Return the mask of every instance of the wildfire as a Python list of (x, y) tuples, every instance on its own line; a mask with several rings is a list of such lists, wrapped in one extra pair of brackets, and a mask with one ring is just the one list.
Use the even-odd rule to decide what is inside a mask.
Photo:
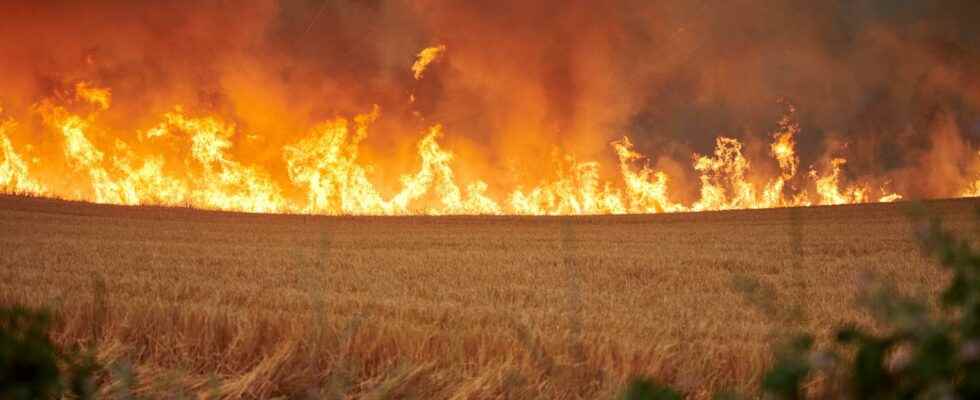
[[(56, 137), (61, 149), (52, 155), (26, 157), (19, 153), (9, 133), (21, 128), (13, 118), (0, 119), (0, 191), (128, 205), (187, 205), (200, 208), (268, 213), (299, 213), (343, 215), (468, 214), (554, 215), (652, 213), (884, 202), (903, 199), (884, 185), (861, 181), (848, 183), (844, 173), (846, 158), (832, 158), (821, 168), (811, 165), (806, 174), (799, 175), (800, 159), (796, 152), (796, 138), (800, 131), (792, 104), (773, 133), (767, 162), (779, 171), (768, 178), (761, 178), (744, 152), (744, 144), (735, 138), (717, 137), (712, 154), (692, 156), (691, 168), (697, 176), (698, 198), (685, 204), (671, 190), (672, 176), (652, 167), (627, 136), (610, 144), (618, 158), (618, 179), (605, 179), (601, 162), (577, 160), (572, 154), (559, 154), (554, 160), (555, 178), (530, 187), (499, 188), (495, 191), (482, 179), (460, 182), (456, 168), (467, 163), (438, 142), (444, 133), (441, 125), (431, 125), (416, 143), (417, 169), (400, 175), (398, 189), (388, 192), (374, 180), (379, 167), (361, 159), (361, 146), (382, 111), (378, 108), (352, 118), (337, 118), (316, 124), (306, 135), (278, 149), (277, 165), (254, 165), (236, 158), (237, 138), (260, 139), (261, 133), (242, 133), (238, 127), (215, 114), (195, 115), (178, 106), (159, 117), (158, 122), (134, 135), (122, 136), (99, 127), (99, 117), (112, 107), (112, 90), (79, 80), (64, 94), (39, 101), (30, 109)], [(445, 45), (422, 49), (411, 69), (416, 80), (446, 49)], [(980, 195), (980, 180), (961, 191), (963, 197)], [(80, 103), (84, 112), (74, 111)]]
[[(743, 144), (734, 138), (719, 137), (712, 155), (693, 155), (692, 168), (699, 175), (700, 197), (688, 205), (674, 199), (670, 191), (671, 178), (667, 173), (651, 168), (627, 136), (611, 144), (619, 160), (619, 180), (603, 180), (600, 162), (579, 160), (565, 154), (556, 161), (557, 178), (529, 188), (516, 187), (502, 200), (489, 195), (489, 185), (483, 181), (459, 182), (454, 167), (462, 161), (438, 143), (444, 129), (439, 124), (429, 128), (417, 143), (418, 169), (401, 175), (400, 189), (388, 197), (371, 179), (376, 167), (359, 159), (360, 145), (367, 139), (370, 126), (381, 116), (378, 108), (350, 119), (339, 118), (316, 125), (305, 138), (280, 148), (287, 180), (275, 179), (266, 166), (245, 164), (233, 157), (234, 138), (242, 134), (235, 125), (213, 115), (191, 116), (180, 107), (160, 117), (160, 122), (127, 140), (98, 129), (98, 116), (111, 106), (111, 90), (80, 81), (73, 87), (75, 99), (95, 107), (89, 114), (75, 114), (54, 100), (46, 99), (31, 108), (60, 139), (59, 163), (67, 165), (74, 180), (67, 186), (46, 182), (32, 170), (44, 170), (50, 159), (32, 165), (18, 152), (8, 133), (19, 126), (9, 117), (0, 124), (0, 188), (8, 192), (86, 200), (100, 203), (182, 205), (211, 209), (277, 213), (282, 212), (324, 214), (520, 214), (537, 215), (651, 213), (895, 201), (902, 197), (883, 188), (873, 189), (866, 183), (845, 184), (842, 172), (846, 159), (832, 159), (823, 173), (812, 167), (805, 176), (797, 176), (800, 161), (794, 149), (799, 127), (788, 114), (781, 122), (769, 150), (780, 172), (765, 183), (749, 179), (752, 165), (743, 152)], [(111, 145), (99, 145), (95, 137), (112, 136)], [(291, 190), (306, 193), (302, 198), (286, 195)], [(790, 189), (791, 183), (805, 189)], [(135, 149), (157, 149), (146, 153)]]

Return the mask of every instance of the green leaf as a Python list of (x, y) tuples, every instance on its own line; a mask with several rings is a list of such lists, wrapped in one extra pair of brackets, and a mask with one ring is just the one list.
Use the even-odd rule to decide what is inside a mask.
[(658, 383), (648, 378), (635, 378), (629, 384), (626, 390), (621, 397), (622, 400), (681, 400), (682, 396), (676, 391), (664, 385)]
[(872, 338), (865, 338), (861, 343), (854, 360), (852, 382), (857, 398), (873, 398), (891, 389), (892, 383), (884, 365), (885, 357), (891, 345), (891, 341)]

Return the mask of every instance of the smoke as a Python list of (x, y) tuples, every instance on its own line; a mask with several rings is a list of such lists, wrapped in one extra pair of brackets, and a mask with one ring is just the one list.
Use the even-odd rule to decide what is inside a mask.
[[(652, 164), (670, 171), (676, 182), (689, 182), (680, 195), (690, 197), (697, 188), (688, 165), (693, 152), (710, 153), (717, 135), (735, 136), (749, 143), (747, 152), (762, 154), (789, 102), (801, 127), (799, 142), (804, 168), (839, 156), (848, 157), (847, 174), (878, 177), (913, 196), (953, 194), (951, 184), (971, 179), (980, 121), (980, 3), (968, 0), (895, 2), (878, 0), (782, 1), (742, 0), (667, 1), (619, 0), (600, 5), (592, 1), (346, 1), (332, 0), (137, 2), (121, 1), (8, 1), (0, 5), (0, 69), (0, 102), (6, 115), (27, 115), (39, 99), (58, 95), (81, 79), (112, 89), (113, 106), (100, 117), (112, 128), (133, 133), (150, 126), (177, 104), (192, 112), (218, 113), (249, 135), (233, 138), (242, 160), (272, 166), (282, 157), (279, 148), (304, 136), (318, 121), (382, 109), (362, 156), (367, 162), (393, 167), (377, 169), (378, 179), (392, 184), (398, 177), (383, 172), (411, 170), (415, 143), (425, 127), (439, 122), (446, 128), (445, 146), (469, 161), (460, 172), (463, 179), (493, 171), (490, 186), (530, 185), (554, 171), (552, 162), (542, 162), (557, 150), (614, 165), (608, 142), (629, 134), (640, 153), (652, 155)], [(416, 81), (410, 68), (419, 49), (445, 44), (447, 51)], [(940, 168), (923, 169), (922, 165), (945, 164)], [(30, 138), (43, 148), (43, 137)]]

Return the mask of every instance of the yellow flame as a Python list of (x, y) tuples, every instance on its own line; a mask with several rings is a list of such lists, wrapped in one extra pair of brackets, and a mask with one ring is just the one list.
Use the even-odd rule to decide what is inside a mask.
[(696, 211), (709, 210), (719, 210), (739, 208), (755, 208), (768, 206), (758, 203), (756, 196), (756, 191), (753, 185), (746, 181), (746, 175), (751, 164), (742, 154), (742, 145), (738, 140), (720, 136), (716, 141), (716, 148), (713, 157), (695, 155), (694, 169), (700, 173), (701, 191), (701, 199), (693, 204), (692, 209)]
[(820, 199), (818, 204), (825, 205), (836, 205), (868, 202), (869, 200), (867, 187), (861, 185), (846, 187), (840, 187), (841, 168), (847, 161), (842, 158), (833, 158), (830, 163), (830, 169), (828, 173), (823, 176), (818, 176), (817, 171), (811, 170), (810, 174), (816, 181), (816, 190)]
[(446, 50), (446, 45), (440, 45), (425, 48), (418, 53), (417, 58), (411, 68), (414, 74), (415, 80), (420, 80), (423, 76), (424, 72), (429, 65), (440, 57)]
[(629, 138), (625, 137), (623, 139), (612, 144), (619, 158), (621, 173), (625, 182), (628, 206), (627, 211), (635, 213), (654, 213), (684, 211), (688, 209), (684, 206), (673, 202), (669, 199), (668, 184), (669, 178), (667, 174), (661, 171), (654, 171), (645, 165), (638, 171), (634, 171), (630, 165), (643, 158), (640, 154), (634, 151), (633, 146)]
[[(267, 165), (250, 165), (235, 158), (236, 147), (259, 140), (260, 134), (240, 132), (236, 125), (213, 115), (191, 115), (179, 106), (164, 114), (159, 122), (128, 138), (100, 130), (95, 119), (111, 105), (111, 91), (84, 82), (74, 85), (75, 98), (98, 107), (86, 115), (75, 114), (51, 99), (42, 100), (32, 108), (55, 135), (62, 165), (69, 169), (68, 187), (41, 183), (7, 134), (17, 126), (14, 120), (0, 120), (0, 187), (3, 191), (82, 199), (100, 203), (186, 205), (202, 208), (255, 212), (297, 212), (319, 214), (518, 214), (541, 215), (651, 213), (897, 201), (903, 196), (865, 182), (846, 183), (843, 158), (831, 159), (822, 174), (811, 166), (808, 174), (797, 175), (800, 161), (795, 148), (800, 129), (790, 113), (781, 120), (768, 150), (779, 173), (767, 178), (754, 171), (740, 140), (726, 137), (717, 138), (713, 154), (692, 156), (692, 168), (698, 175), (698, 196), (688, 204), (680, 201), (670, 192), (671, 176), (652, 167), (627, 136), (610, 144), (618, 159), (618, 180), (607, 180), (598, 161), (579, 161), (573, 155), (557, 153), (555, 157), (555, 178), (528, 188), (519, 187), (499, 192), (508, 194), (502, 201), (494, 198), (486, 181), (459, 182), (456, 156), (439, 143), (444, 131), (440, 124), (427, 128), (417, 144), (417, 170), (400, 176), (399, 187), (388, 196), (375, 183), (372, 174), (379, 168), (360, 159), (360, 145), (367, 139), (370, 126), (381, 116), (379, 107), (350, 119), (337, 118), (315, 125), (306, 137), (277, 149), (284, 166), (279, 180), (270, 173)], [(964, 190), (964, 195), (980, 195), (980, 180)], [(33, 166), (46, 167), (44, 159)], [(43, 176), (58, 176), (59, 170)]]
[(961, 192), (961, 196), (966, 197), (980, 197), (980, 179), (969, 184), (969, 186)]
[(0, 121), (0, 191), (8, 193), (29, 194), (43, 195), (47, 192), (40, 184), (30, 178), (29, 169), (27, 164), (23, 159), (15, 150), (11, 141), (6, 133), (15, 126), (14, 122), (10, 120)]
[(236, 135), (235, 125), (227, 124), (213, 117), (189, 118), (179, 109), (164, 116), (165, 122), (153, 129), (157, 132), (166, 131), (162, 136), (177, 135), (185, 135), (190, 137), (190, 151), (193, 159), (201, 167), (194, 177), (195, 184), (188, 193), (191, 204), (199, 207), (254, 212), (280, 212), (288, 210), (280, 189), (268, 174), (252, 166), (247, 166), (229, 158), (226, 152), (233, 146), (230, 139)]
[(76, 97), (79, 99), (98, 106), (100, 109), (105, 110), (109, 108), (111, 104), (111, 90), (107, 88), (102, 88), (91, 86), (93, 85), (85, 81), (81, 81), (75, 84)]
[(878, 198), (878, 202), (884, 203), (893, 202), (900, 200), (904, 197), (896, 193), (888, 193), (885, 188), (881, 188), (882, 193), (887, 193)]
[[(980, 178), (977, 179), (969, 183), (967, 188), (963, 189), (960, 194), (961, 196), (966, 197), (980, 197)], [(980, 155), (980, 152), (977, 153)]]
[(343, 118), (322, 124), (314, 129), (312, 136), (282, 149), (290, 179), (295, 185), (307, 188), (307, 202), (303, 211), (308, 213), (345, 214), (359, 214), (378, 213), (383, 214), (402, 213), (407, 210), (397, 210), (385, 201), (369, 182), (365, 167), (357, 164), (358, 143), (366, 137), (367, 125), (377, 117), (379, 109), (375, 109), (371, 114), (355, 117), (354, 136), (349, 135), (349, 122)]

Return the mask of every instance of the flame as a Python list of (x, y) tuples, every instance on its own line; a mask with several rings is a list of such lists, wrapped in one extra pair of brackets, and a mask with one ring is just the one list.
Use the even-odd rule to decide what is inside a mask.
[(344, 214), (362, 214), (372, 212), (385, 214), (402, 213), (406, 211), (407, 199), (399, 206), (384, 200), (381, 195), (368, 180), (367, 168), (357, 164), (358, 144), (366, 137), (367, 124), (377, 118), (378, 108), (370, 114), (355, 117), (354, 135), (350, 135), (350, 127), (347, 119), (340, 119), (322, 124), (314, 129), (312, 136), (282, 149), (290, 179), (294, 184), (307, 188), (307, 201), (303, 211), (309, 213)]
[[(423, 76), (424, 72), (429, 65), (440, 57), (446, 50), (446, 45), (440, 45), (425, 48), (418, 53), (417, 58), (411, 68), (414, 74), (415, 80), (420, 80)], [(414, 96), (412, 100), (414, 101)]]
[(107, 88), (94, 87), (89, 83), (85, 81), (76, 82), (75, 89), (76, 97), (81, 100), (97, 106), (102, 110), (107, 110), (111, 104), (111, 90)]
[(977, 180), (969, 185), (968, 187), (961, 192), (961, 196), (966, 197), (980, 197), (980, 180)]
[[(153, 136), (160, 137), (177, 136), (189, 137), (191, 157), (198, 168), (190, 172), (196, 184), (190, 188), (186, 200), (197, 207), (255, 212), (279, 212), (288, 211), (280, 189), (269, 175), (256, 167), (244, 165), (230, 158), (227, 153), (232, 146), (231, 139), (237, 132), (234, 125), (227, 124), (213, 117), (191, 118), (184, 115), (181, 108), (165, 115), (163, 123), (151, 129)], [(185, 191), (178, 186), (173, 186), (171, 195), (176, 196)]]
[[(756, 173), (739, 139), (718, 137), (711, 155), (693, 154), (691, 167), (698, 177), (698, 198), (686, 204), (671, 189), (671, 175), (652, 167), (627, 136), (610, 144), (618, 159), (618, 179), (607, 179), (598, 161), (579, 161), (572, 154), (555, 153), (555, 177), (527, 188), (519, 186), (509, 190), (501, 201), (483, 179), (461, 182), (456, 168), (466, 163), (440, 144), (444, 128), (438, 124), (428, 127), (416, 144), (417, 158), (413, 172), (401, 174), (397, 189), (388, 193), (375, 182), (379, 166), (363, 161), (361, 145), (367, 140), (370, 128), (380, 117), (381, 111), (376, 105), (370, 112), (349, 118), (337, 118), (317, 124), (302, 138), (278, 148), (280, 170), (274, 165), (245, 163), (235, 156), (241, 143), (261, 139), (261, 133), (242, 133), (238, 127), (216, 115), (194, 115), (178, 105), (146, 129), (126, 137), (99, 128), (99, 116), (112, 106), (112, 91), (84, 81), (73, 85), (73, 96), (41, 100), (31, 108), (54, 135), (61, 150), (57, 160), (43, 159), (28, 164), (9, 134), (19, 126), (12, 118), (0, 121), (0, 187), (3, 191), (125, 205), (187, 205), (200, 208), (269, 213), (298, 213), (348, 215), (467, 214), (502, 214), (547, 215), (653, 213), (899, 201), (903, 196), (865, 181), (848, 182), (843, 171), (847, 160), (833, 157), (819, 173), (816, 167), (799, 176), (800, 160), (795, 147), (800, 128), (793, 118), (793, 108), (780, 122), (768, 151), (779, 173), (767, 178)], [(88, 106), (86, 114), (69, 111), (71, 98)], [(980, 179), (962, 191), (964, 196), (980, 195)], [(441, 49), (419, 55), (430, 62)], [(50, 179), (64, 174), (65, 182)], [(67, 171), (56, 170), (62, 164)]]
[(748, 160), (743, 156), (741, 150), (742, 144), (734, 139), (720, 136), (716, 141), (714, 157), (694, 155), (694, 169), (700, 173), (701, 189), (701, 199), (692, 206), (694, 211), (732, 209), (737, 208), (751, 208), (755, 203), (756, 194), (754, 186), (745, 180), (750, 165)]
[(790, 107), (790, 114), (784, 116), (780, 122), (780, 130), (773, 135), (775, 141), (770, 145), (771, 154), (778, 162), (781, 172), (781, 181), (784, 182), (793, 178), (797, 172), (799, 164), (799, 159), (795, 152), (795, 142), (794, 137), (800, 130), (799, 125), (790, 116), (796, 110)]
[(639, 213), (653, 213), (683, 211), (688, 210), (684, 206), (673, 202), (669, 199), (668, 184), (669, 177), (665, 172), (651, 170), (646, 164), (638, 171), (634, 171), (631, 165), (644, 157), (633, 150), (633, 143), (625, 136), (623, 140), (611, 143), (619, 157), (621, 173), (625, 182), (628, 207), (628, 212)]
[(577, 162), (569, 155), (564, 159), (564, 164), (558, 162), (559, 179), (539, 185), (526, 192), (519, 188), (513, 191), (510, 196), (510, 204), (515, 213), (529, 215), (549, 215), (620, 214), (626, 212), (621, 196), (609, 183), (602, 184), (599, 175), (599, 164), (595, 162)]
[(842, 170), (842, 166), (846, 164), (847, 160), (842, 158), (835, 158), (830, 161), (830, 167), (828, 172), (821, 176), (815, 171), (811, 169), (810, 175), (816, 181), (816, 190), (820, 199), (818, 204), (825, 205), (839, 205), (846, 204), (863, 203), (875, 201), (880, 202), (892, 202), (902, 199), (901, 195), (889, 191), (883, 187), (879, 189), (880, 196), (875, 199), (870, 198), (872, 190), (865, 184), (860, 183), (842, 187), (840, 183)]
[(888, 193), (886, 188), (881, 188), (883, 195), (878, 198), (878, 202), (884, 203), (893, 202), (900, 200), (904, 197), (896, 193)]
[[(975, 180), (970, 182), (968, 186), (960, 192), (960, 195), (964, 197), (980, 197), (980, 177)], [(980, 152), (977, 152), (978, 156), (980, 156)]]
[(866, 202), (867, 200), (864, 188), (859, 187), (842, 190), (839, 186), (841, 168), (847, 161), (841, 158), (836, 158), (831, 161), (829, 173), (823, 176), (819, 176), (815, 170), (811, 170), (810, 174), (816, 181), (816, 189), (820, 199), (820, 204), (829, 205), (835, 205)]
[(795, 136), (800, 132), (800, 127), (791, 116), (795, 112), (795, 108), (790, 105), (788, 114), (784, 115), (779, 123), (779, 130), (773, 134), (774, 141), (770, 146), (770, 154), (777, 160), (780, 171), (780, 175), (767, 184), (763, 192), (763, 199), (760, 206), (767, 207), (792, 206), (806, 206), (810, 204), (805, 192), (789, 198), (784, 197), (784, 191), (787, 184), (796, 176), (799, 166), (799, 158), (795, 151)]
[(7, 135), (7, 132), (15, 127), (15, 123), (11, 120), (0, 121), (0, 191), (10, 193), (44, 195), (46, 191), (43, 186), (30, 178), (29, 169), (27, 164), (23, 159), (14, 149), (11, 141)]
[(437, 139), (442, 133), (442, 126), (434, 125), (418, 144), (418, 150), (421, 161), (420, 169), (414, 174), (401, 176), (402, 189), (389, 200), (384, 199), (368, 178), (370, 166), (361, 166), (357, 161), (359, 143), (367, 137), (367, 126), (379, 116), (377, 107), (369, 114), (356, 116), (353, 128), (346, 119), (339, 119), (326, 123), (315, 129), (313, 136), (284, 148), (284, 157), (292, 184), (307, 188), (307, 203), (303, 212), (331, 214), (411, 214), (410, 204), (432, 190), (438, 195), (441, 206), (425, 210), (430, 214), (500, 214), (501, 210), (498, 204), (484, 194), (488, 186), (482, 181), (469, 183), (464, 194), (455, 182), (451, 163), (453, 155), (439, 146)]

